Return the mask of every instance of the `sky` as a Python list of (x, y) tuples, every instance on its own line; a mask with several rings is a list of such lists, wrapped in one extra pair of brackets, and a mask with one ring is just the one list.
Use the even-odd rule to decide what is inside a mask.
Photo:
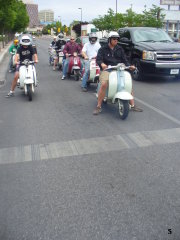
[[(38, 4), (38, 10), (43, 10), (50, 9), (54, 11), (55, 20), (59, 20), (61, 21), (63, 25), (65, 25), (69, 26), (69, 25), (73, 20), (77, 20), (81, 21), (81, 9), (77, 9), (82, 7), (82, 21), (86, 21), (88, 22), (95, 18), (96, 18), (100, 15), (102, 15), (106, 14), (109, 8), (113, 9), (115, 13), (116, 11), (116, 2), (117, 4), (117, 12), (121, 13), (125, 13), (127, 9), (128, 9), (132, 6), (133, 11), (137, 13), (141, 13), (144, 9), (145, 4), (146, 5), (146, 9), (152, 8), (152, 4), (153, 4), (162, 8), (167, 9), (167, 5), (160, 5), (160, 0), (65, 0), (33, 0), (34, 4)], [(176, 7), (170, 9), (177, 9), (177, 5)]]

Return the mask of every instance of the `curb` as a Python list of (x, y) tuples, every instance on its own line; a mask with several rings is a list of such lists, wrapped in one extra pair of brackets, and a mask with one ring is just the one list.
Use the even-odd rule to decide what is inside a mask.
[(5, 56), (8, 51), (10, 46), (11, 46), (12, 43), (8, 43), (10, 44), (7, 44), (5, 48), (2, 50), (2, 54), (0, 51), (0, 65), (3, 60)]
[[(4, 84), (6, 80), (7, 63), (3, 62), (3, 61), (7, 55), (9, 50), (10, 45), (11, 47), (12, 42), (11, 42), (9, 43), (5, 46), (5, 47), (0, 53), (0, 88), (3, 84), (4, 86)], [(6, 70), (4, 70), (5, 68)]]

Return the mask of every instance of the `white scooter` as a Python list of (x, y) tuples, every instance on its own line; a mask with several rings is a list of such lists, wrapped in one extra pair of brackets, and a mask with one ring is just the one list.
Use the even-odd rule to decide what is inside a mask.
[(35, 88), (37, 85), (36, 71), (34, 65), (34, 61), (25, 60), (19, 65), (21, 65), (19, 71), (19, 85), (20, 89), (23, 89), (25, 93), (28, 97), (29, 101), (32, 101), (32, 96), (35, 90)]
[(100, 71), (100, 67), (98, 66), (96, 62), (96, 58), (91, 58), (93, 59), (89, 60), (90, 62), (90, 66), (89, 77), (87, 83), (87, 85), (90, 85), (92, 83), (97, 83), (99, 78)]
[(15, 50), (9, 54), (11, 54), (11, 64), (10, 62), (11, 67), (10, 67), (14, 72), (16, 67), (15, 61), (15, 57), (17, 50), (13, 49)]
[[(117, 66), (108, 66), (107, 71), (111, 71), (109, 75), (109, 84), (104, 101), (105, 102), (118, 103), (119, 115), (122, 120), (126, 119), (129, 113), (129, 101), (133, 99), (133, 96), (131, 95), (132, 89), (132, 79), (131, 75), (128, 71), (124, 71), (126, 70), (130, 68), (131, 67), (126, 67), (123, 63), (119, 63)], [(100, 82), (98, 85), (98, 92), (100, 88)], [(98, 94), (97, 92), (97, 96), (98, 98)]]
[(62, 48), (58, 50), (58, 64), (59, 70), (62, 70), (63, 60), (64, 57), (63, 48)]

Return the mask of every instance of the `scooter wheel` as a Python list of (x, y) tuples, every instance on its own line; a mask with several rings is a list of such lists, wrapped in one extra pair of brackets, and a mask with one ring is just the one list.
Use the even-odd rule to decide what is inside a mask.
[(124, 100), (118, 99), (118, 105), (120, 118), (123, 120), (126, 119), (129, 113), (129, 101), (128, 100)]
[(31, 85), (27, 85), (27, 92), (29, 100), (30, 101), (32, 101), (32, 86)]

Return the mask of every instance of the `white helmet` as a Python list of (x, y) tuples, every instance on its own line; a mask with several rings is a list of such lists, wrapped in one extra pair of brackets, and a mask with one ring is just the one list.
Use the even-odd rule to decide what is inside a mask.
[(24, 37), (23, 35), (20, 41), (20, 44), (26, 46), (31, 45), (31, 40), (29, 36), (25, 35)]
[(97, 40), (97, 37), (96, 33), (90, 33), (89, 36), (89, 41), (91, 44), (95, 44)]
[(109, 42), (111, 38), (118, 38), (119, 40), (119, 34), (117, 32), (113, 31), (111, 31), (108, 36), (108, 38)]

